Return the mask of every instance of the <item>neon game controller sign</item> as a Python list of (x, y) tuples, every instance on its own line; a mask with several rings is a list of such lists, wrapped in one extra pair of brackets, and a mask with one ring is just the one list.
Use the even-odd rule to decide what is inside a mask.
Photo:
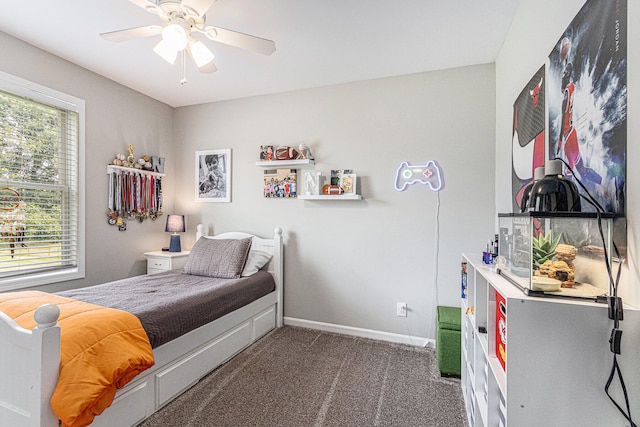
[(403, 191), (410, 185), (417, 183), (427, 185), (433, 191), (439, 191), (442, 187), (442, 182), (440, 170), (435, 162), (431, 160), (426, 163), (426, 165), (411, 165), (403, 161), (400, 165), (396, 174), (395, 187), (397, 191)]

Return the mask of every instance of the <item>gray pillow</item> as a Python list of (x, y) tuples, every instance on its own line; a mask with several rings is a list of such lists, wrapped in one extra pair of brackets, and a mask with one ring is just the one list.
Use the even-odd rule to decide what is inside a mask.
[(194, 275), (232, 279), (239, 278), (245, 264), (251, 245), (252, 238), (242, 239), (214, 239), (200, 238), (192, 248), (184, 268), (185, 273)]

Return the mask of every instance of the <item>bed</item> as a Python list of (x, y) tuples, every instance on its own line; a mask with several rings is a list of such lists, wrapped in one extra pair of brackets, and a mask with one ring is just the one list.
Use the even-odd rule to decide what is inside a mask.
[[(170, 328), (158, 327), (157, 334), (149, 333), (149, 339), (152, 343), (154, 364), (134, 378), (116, 393), (113, 403), (93, 421), (92, 426), (133, 426), (147, 418), (210, 372), (275, 327), (283, 326), (283, 248), (282, 229), (276, 228), (273, 239), (265, 239), (245, 233), (234, 232), (204, 237), (204, 226), (198, 225), (196, 240), (200, 238), (226, 241), (252, 239), (247, 264), (252, 256), (271, 255), (258, 263), (256, 277), (268, 270), (273, 279), (275, 289), (238, 308), (227, 302), (216, 319), (184, 333), (179, 330), (166, 332)], [(35, 309), (34, 322), (37, 326), (30, 330), (22, 327), (0, 310), (0, 401), (0, 425), (44, 427), (57, 427), (60, 421), (49, 404), (57, 384), (60, 367), (60, 328), (58, 324), (59, 308), (53, 304), (46, 304)], [(145, 330), (155, 322), (155, 317), (144, 318), (154, 312), (167, 320), (172, 320), (168, 310), (161, 306), (139, 315)], [(60, 294), (93, 303), (87, 287)], [(130, 278), (138, 289), (141, 277), (151, 278), (155, 281), (167, 280), (174, 271), (155, 275)], [(191, 273), (203, 267), (197, 263), (198, 258), (192, 258), (193, 251), (184, 269), (190, 268)], [(126, 281), (112, 282), (120, 287), (128, 285)], [(121, 298), (124, 304), (130, 304), (129, 298)], [(138, 310), (147, 311), (145, 303)], [(192, 316), (199, 322), (202, 315)], [(184, 324), (173, 319), (175, 326)], [(260, 269), (264, 262), (268, 263)]]

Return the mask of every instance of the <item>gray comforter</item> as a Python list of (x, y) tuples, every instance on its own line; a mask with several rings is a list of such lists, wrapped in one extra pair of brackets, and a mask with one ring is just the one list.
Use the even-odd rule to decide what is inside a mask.
[(271, 274), (265, 271), (260, 271), (251, 276), (238, 279), (223, 279), (191, 275), (176, 270), (152, 275), (139, 276), (99, 285), (59, 292), (59, 295), (94, 304), (126, 311), (136, 315), (140, 320), (148, 336), (153, 349), (205, 324), (210, 322), (270, 293), (275, 289), (275, 283)]

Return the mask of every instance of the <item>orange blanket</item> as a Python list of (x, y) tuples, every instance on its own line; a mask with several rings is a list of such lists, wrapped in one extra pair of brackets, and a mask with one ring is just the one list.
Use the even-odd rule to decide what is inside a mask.
[(36, 309), (42, 304), (53, 303), (60, 307), (61, 312), (58, 322), (61, 333), (61, 354), (59, 378), (57, 386), (51, 399), (51, 406), (65, 427), (76, 427), (88, 425), (112, 403), (116, 390), (124, 386), (138, 374), (152, 366), (154, 362), (152, 350), (145, 332), (138, 318), (128, 312), (102, 307), (47, 293), (35, 291), (26, 291), (0, 294), (0, 310), (15, 320), (21, 327), (31, 330), (36, 326), (33, 316)]

